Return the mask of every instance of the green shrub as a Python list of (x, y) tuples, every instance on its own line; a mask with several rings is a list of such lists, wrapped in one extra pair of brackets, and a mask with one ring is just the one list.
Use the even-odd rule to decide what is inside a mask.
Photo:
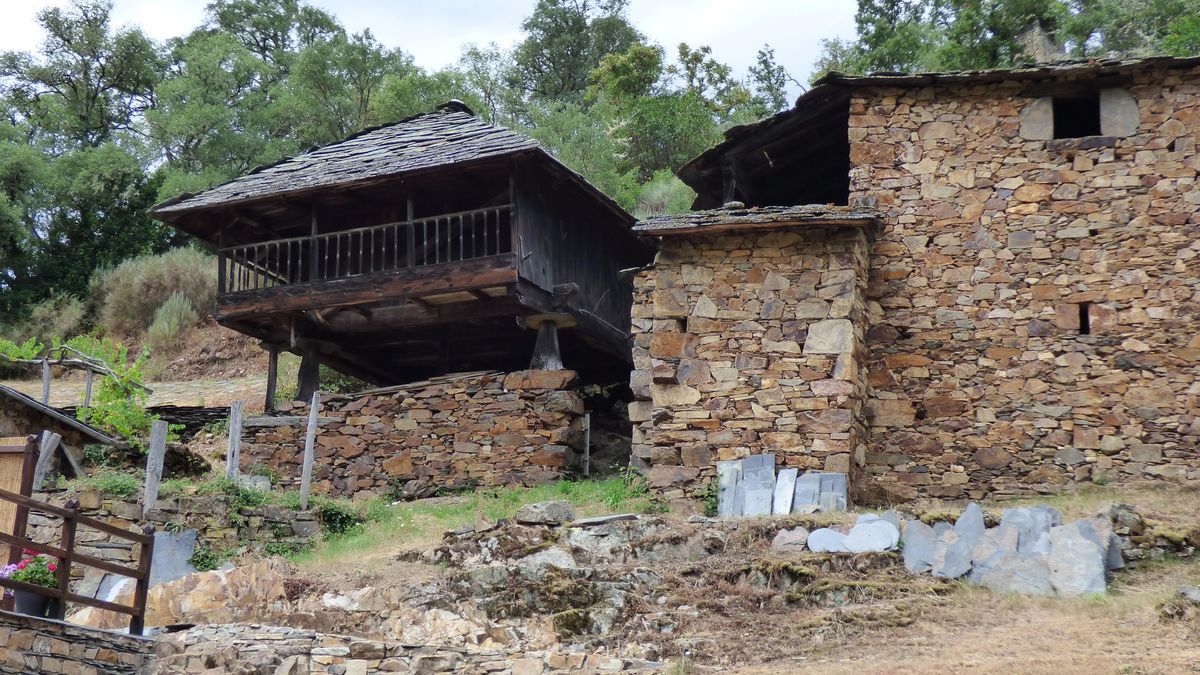
[(319, 368), (320, 391), (334, 393), (353, 393), (363, 391), (370, 388), (370, 384), (360, 379), (339, 372), (322, 364)]
[(24, 335), (31, 335), (46, 343), (50, 343), (54, 338), (65, 339), (82, 331), (87, 313), (86, 305), (82, 300), (60, 292), (32, 306), (24, 326)]
[(338, 536), (344, 534), (359, 525), (364, 519), (353, 505), (347, 502), (325, 498), (314, 499), (313, 505), (327, 537)]
[(146, 255), (130, 259), (111, 269), (97, 270), (90, 283), (89, 290), (101, 322), (109, 332), (122, 335), (135, 335), (150, 327), (160, 306), (177, 293), (189, 301), (193, 310), (202, 316), (210, 314), (215, 306), (217, 265), (212, 255), (193, 248), (179, 248), (157, 255)]
[(225, 560), (225, 556), (209, 547), (202, 545), (198, 545), (195, 549), (193, 554), (188, 561), (195, 569), (201, 572), (214, 570), (220, 566)]
[(147, 332), (148, 343), (153, 351), (173, 353), (180, 345), (181, 339), (201, 320), (189, 299), (183, 293), (176, 291), (155, 312), (154, 319)]

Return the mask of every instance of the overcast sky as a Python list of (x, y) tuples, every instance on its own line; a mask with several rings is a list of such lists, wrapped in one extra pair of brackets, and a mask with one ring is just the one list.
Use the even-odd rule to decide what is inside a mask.
[[(716, 58), (733, 66), (739, 75), (744, 75), (760, 45), (767, 42), (775, 48), (777, 59), (800, 81), (807, 81), (822, 38), (853, 37), (855, 0), (630, 0), (629, 16), (636, 27), (673, 55), (676, 44), (684, 40), (693, 46), (709, 44)], [(535, 5), (535, 0), (309, 0), (338, 17), (352, 33), (368, 27), (384, 45), (401, 48), (413, 55), (417, 64), (431, 70), (455, 63), (464, 42), (485, 44), (492, 41), (507, 47), (520, 40), (520, 23)], [(136, 24), (157, 41), (185, 34), (201, 22), (207, 0), (115, 0), (114, 14), (117, 25)], [(68, 0), (0, 0), (4, 15), (0, 23), (0, 50), (36, 50), (43, 36), (34, 16), (39, 8), (50, 5), (67, 6)]]

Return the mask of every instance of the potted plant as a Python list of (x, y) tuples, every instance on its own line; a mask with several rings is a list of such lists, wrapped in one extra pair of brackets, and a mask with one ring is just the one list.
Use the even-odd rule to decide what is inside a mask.
[[(34, 551), (26, 549), (23, 553), (29, 557), (0, 569), (0, 577), (49, 588), (58, 588), (57, 564), (54, 558), (38, 554)], [(54, 606), (54, 599), (34, 592), (17, 590), (7, 592), (14, 596), (15, 610), (19, 613), (40, 617), (49, 617)]]

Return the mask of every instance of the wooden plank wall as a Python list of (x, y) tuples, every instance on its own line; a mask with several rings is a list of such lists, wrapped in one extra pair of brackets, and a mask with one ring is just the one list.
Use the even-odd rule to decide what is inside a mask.
[[(20, 494), (25, 460), (26, 442), (26, 437), (0, 437), (0, 489)], [(0, 532), (13, 535), (17, 505), (0, 499)], [(6, 564), (9, 559), (9, 547), (0, 545), (0, 565)]]
[(518, 257), (520, 276), (550, 292), (556, 284), (575, 283), (580, 287), (572, 305), (590, 311), (621, 330), (628, 331), (630, 323), (631, 287), (617, 283), (619, 270), (646, 264), (653, 254), (631, 234), (614, 231), (615, 216), (590, 200), (580, 189), (564, 182), (554, 185), (557, 179), (542, 171), (526, 166), (519, 170), (517, 176), (519, 235), (522, 248)]

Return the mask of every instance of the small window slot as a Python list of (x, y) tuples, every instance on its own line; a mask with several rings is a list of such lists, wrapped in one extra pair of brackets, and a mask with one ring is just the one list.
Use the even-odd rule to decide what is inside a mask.
[(1089, 311), (1091, 303), (1086, 301), (1078, 303), (1079, 319), (1079, 333), (1082, 335), (1091, 335), (1090, 318), (1090, 313)]
[(1069, 96), (1056, 96), (1052, 97), (1054, 138), (1059, 139), (1076, 138), (1101, 135), (1100, 112), (1100, 98), (1098, 93)]

